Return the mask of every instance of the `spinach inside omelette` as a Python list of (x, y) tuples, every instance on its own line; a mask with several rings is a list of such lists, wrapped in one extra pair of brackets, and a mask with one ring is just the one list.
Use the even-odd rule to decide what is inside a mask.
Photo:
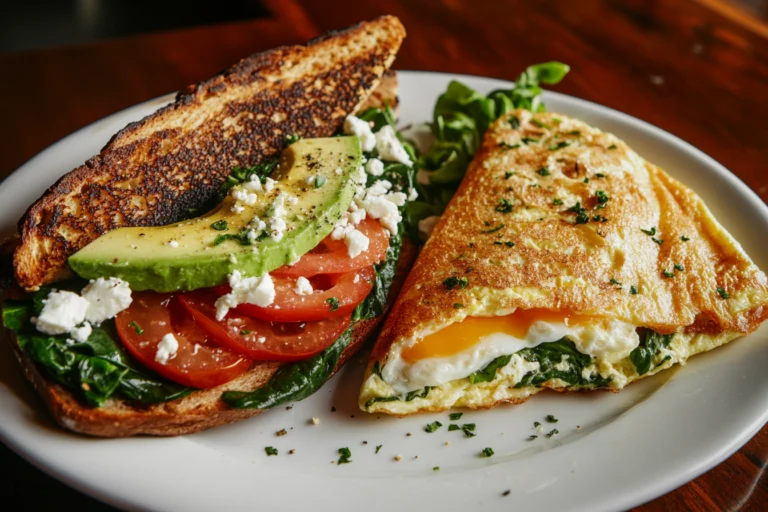
[(412, 269), (375, 346), (359, 398), (363, 410), (403, 415), (421, 411), (439, 411), (454, 407), (490, 407), (500, 402), (520, 403), (544, 388), (559, 390), (621, 389), (626, 385), (751, 332), (768, 317), (768, 280), (694, 192), (642, 158), (616, 137), (561, 114), (517, 110), (502, 117), (490, 126), (463, 182), (440, 219)]

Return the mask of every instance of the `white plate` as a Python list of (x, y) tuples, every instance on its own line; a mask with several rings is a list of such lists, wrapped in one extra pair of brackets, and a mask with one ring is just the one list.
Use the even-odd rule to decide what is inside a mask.
[[(76, 436), (54, 427), (18, 372), (4, 343), (0, 356), (0, 438), (36, 466), (80, 490), (119, 507), (156, 510), (271, 509), (409, 510), (612, 510), (629, 508), (672, 490), (724, 460), (756, 433), (768, 420), (768, 326), (725, 347), (694, 358), (688, 364), (634, 384), (619, 394), (603, 393), (576, 395), (540, 394), (524, 405), (499, 407), (488, 412), (466, 412), (460, 421), (477, 423), (477, 437), (466, 439), (460, 431), (447, 432), (448, 414), (423, 415), (401, 419), (363, 414), (355, 405), (364, 361), (360, 356), (315, 395), (287, 410), (283, 407), (253, 419), (187, 437), (104, 440)], [(768, 208), (741, 181), (706, 155), (667, 133), (619, 112), (561, 94), (545, 93), (548, 109), (573, 115), (623, 138), (637, 151), (695, 189), (761, 268), (768, 268)], [(7, 233), (26, 208), (54, 180), (98, 151), (114, 132), (169, 101), (170, 95), (114, 114), (63, 139), (32, 159), (0, 185), (0, 218)], [(454, 77), (483, 92), (511, 84), (493, 79), (418, 72), (400, 72), (401, 123), (428, 122), (434, 101)], [(339, 466), (335, 464), (339, 447), (350, 447), (353, 463)], [(531, 428), (535, 420), (544, 423), (545, 432), (556, 426), (561, 434), (551, 439)], [(426, 433), (422, 427), (437, 419), (445, 425), (435, 433)], [(496, 455), (489, 459), (477, 455), (484, 447), (492, 447)], [(278, 447), (278, 457), (266, 457), (264, 446)], [(543, 419), (549, 413), (560, 420), (555, 426)], [(320, 425), (310, 425), (312, 416), (320, 417)], [(281, 428), (289, 429), (284, 437), (274, 435)], [(534, 441), (525, 440), (533, 432), (540, 436)]]

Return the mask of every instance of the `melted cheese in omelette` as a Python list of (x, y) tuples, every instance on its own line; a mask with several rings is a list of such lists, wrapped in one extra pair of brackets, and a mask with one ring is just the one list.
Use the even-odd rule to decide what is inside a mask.
[(472, 316), (432, 333), (405, 341), (392, 347), (387, 362), (381, 370), (381, 376), (396, 393), (404, 393), (430, 386), (439, 386), (454, 380), (465, 378), (477, 371), (481, 370), (498, 357), (514, 354), (526, 348), (532, 348), (546, 342), (554, 342), (566, 337), (573, 342), (579, 352), (593, 356), (602, 361), (615, 362), (624, 359), (640, 342), (635, 326), (616, 320), (544, 310), (533, 309), (529, 310), (519, 310), (510, 315), (487, 317)]

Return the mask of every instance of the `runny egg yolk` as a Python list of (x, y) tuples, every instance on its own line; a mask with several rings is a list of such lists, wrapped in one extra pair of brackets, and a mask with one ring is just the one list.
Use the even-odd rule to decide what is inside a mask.
[(417, 340), (413, 345), (404, 349), (401, 354), (402, 359), (409, 363), (413, 363), (422, 359), (451, 356), (459, 353), (475, 345), (486, 336), (497, 333), (504, 333), (518, 339), (525, 339), (529, 329), (534, 322), (541, 321), (555, 323), (562, 323), (568, 326), (587, 323), (594, 318), (584, 315), (577, 315), (570, 311), (555, 311), (543, 309), (532, 309), (524, 310), (520, 309), (509, 315), (490, 317), (467, 317), (461, 322), (454, 323), (436, 332)]

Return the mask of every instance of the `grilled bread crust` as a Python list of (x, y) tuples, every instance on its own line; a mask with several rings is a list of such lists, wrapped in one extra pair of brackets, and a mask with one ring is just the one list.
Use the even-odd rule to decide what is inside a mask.
[[(26, 377), (41, 397), (50, 413), (59, 425), (78, 433), (101, 437), (127, 437), (137, 435), (173, 436), (192, 433), (254, 416), (265, 411), (257, 409), (233, 409), (221, 400), (222, 393), (227, 390), (244, 391), (253, 391), (265, 385), (281, 365), (277, 362), (255, 362), (251, 369), (232, 381), (212, 389), (198, 390), (185, 397), (164, 403), (151, 405), (141, 405), (117, 399), (110, 399), (101, 407), (91, 407), (81, 402), (70, 391), (49, 379), (41, 373), (35, 363), (20, 350), (12, 331), (6, 331), (11, 338), (13, 351)], [(360, 349), (366, 339), (373, 334), (383, 319), (383, 315), (372, 319), (361, 321), (353, 327), (351, 343), (344, 351), (333, 373), (339, 370), (344, 363)], [(393, 302), (416, 255), (416, 247), (404, 238), (396, 275), (389, 296), (388, 307)]]
[(249, 167), (281, 152), (288, 136), (317, 137), (330, 136), (338, 130), (346, 116), (358, 109), (377, 86), (391, 65), (406, 33), (397, 17), (385, 16), (312, 40), (305, 46), (282, 47), (251, 56), (212, 78), (180, 91), (173, 103), (118, 132), (98, 154), (60, 179), (19, 220), (20, 243), (14, 255), (15, 279), (28, 292), (71, 275), (66, 263), (69, 256), (107, 231), (124, 226), (158, 226), (178, 221), (212, 198), (233, 167)]

